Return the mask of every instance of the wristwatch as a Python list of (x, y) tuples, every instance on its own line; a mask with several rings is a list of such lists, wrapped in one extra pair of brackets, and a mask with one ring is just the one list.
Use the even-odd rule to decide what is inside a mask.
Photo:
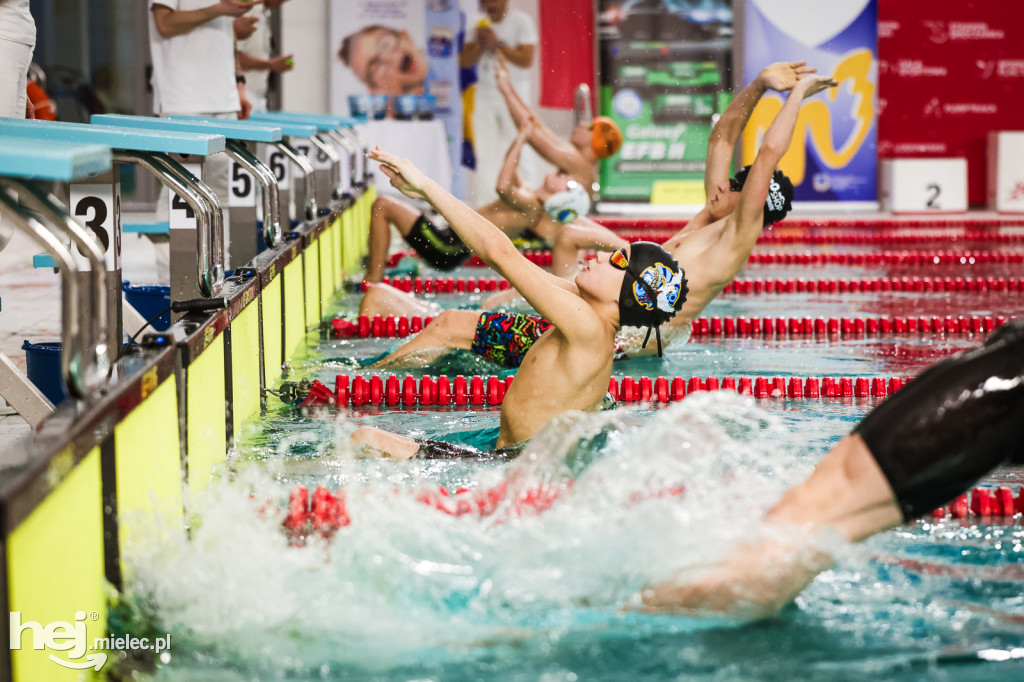
[(243, 75), (236, 75), (236, 84), (246, 84), (246, 77)]

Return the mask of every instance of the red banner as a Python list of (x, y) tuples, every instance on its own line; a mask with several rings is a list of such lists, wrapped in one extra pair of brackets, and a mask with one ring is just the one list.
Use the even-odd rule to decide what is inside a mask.
[(594, 80), (594, 28), (595, 20), (592, 0), (558, 0), (558, 2), (539, 2), (540, 56), (541, 89), (539, 103), (544, 107), (572, 109), (574, 104), (574, 92), (579, 83), (589, 84), (592, 92), (596, 92)]
[(879, 60), (879, 88), (878, 155), (882, 158), (905, 157), (965, 157), (968, 161), (969, 203), (984, 204), (986, 197), (986, 142), (989, 131), (1024, 129), (1024, 41), (1020, 30), (1024, 22), (1024, 3), (991, 0), (967, 3), (962, 0), (933, 0), (927, 3), (902, 0), (879, 0), (878, 56)]

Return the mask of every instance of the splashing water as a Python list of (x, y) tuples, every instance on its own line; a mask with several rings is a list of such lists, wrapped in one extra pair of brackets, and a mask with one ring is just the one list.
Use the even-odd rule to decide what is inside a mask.
[[(471, 679), (491, 671), (528, 669), (563, 680), (566, 670), (550, 662), (554, 651), (572, 651), (569, 672), (598, 664), (603, 652), (633, 643), (623, 658), (653, 656), (664, 665), (702, 676), (719, 648), (717, 631), (735, 631), (737, 623), (630, 612), (641, 588), (671, 576), (700, 575), (735, 544), (757, 532), (763, 514), (791, 484), (803, 479), (824, 449), (812, 439), (793, 435), (780, 421), (734, 393), (697, 394), (656, 413), (633, 411), (565, 415), (549, 424), (517, 461), (505, 466), (452, 463), (355, 460), (342, 426), (332, 454), (299, 470), (272, 462), (245, 467), (192, 502), (202, 518), (191, 539), (129, 557), (133, 571), (127, 597), (153, 611), (161, 629), (175, 635), (179, 671), (190, 664), (296, 677), (359, 671), (359, 676), (417, 677), (422, 670), (442, 672), (470, 660), (477, 665)], [(913, 602), (915, 580), (889, 576), (880, 586), (856, 548), (835, 546), (844, 568), (826, 575), (801, 597), (801, 610), (810, 608), (841, 632), (851, 630), (863, 640), (864, 623), (881, 603), (919, 623), (901, 636), (934, 644), (935, 633), (915, 634), (921, 620), (949, 622), (950, 607), (927, 610)], [(327, 540), (315, 536), (303, 547), (290, 546), (280, 526), (290, 486), (342, 483), (352, 523)], [(415, 499), (452, 483), (482, 489), (507, 484), (502, 501), (491, 514), (450, 515)], [(520, 501), (539, 490), (555, 502), (540, 513)], [(725, 658), (713, 676), (748, 677)], [(746, 626), (756, 648), (762, 626)], [(838, 420), (830, 428), (845, 432), (848, 424)], [(815, 438), (831, 426), (819, 422)], [(688, 647), (672, 639), (686, 633)]]

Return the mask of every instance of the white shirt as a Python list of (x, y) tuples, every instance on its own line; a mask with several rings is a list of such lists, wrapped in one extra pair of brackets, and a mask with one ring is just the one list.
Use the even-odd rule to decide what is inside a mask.
[[(523, 11), (510, 9), (500, 23), (491, 22), (491, 27), (499, 41), (511, 47), (522, 45), (536, 45), (539, 39), (536, 27), (530, 17)], [(478, 80), (476, 92), (476, 100), (500, 100), (501, 96), (495, 79), (493, 63), (495, 54), (486, 52), (481, 56), (477, 69)], [(510, 82), (523, 100), (530, 101), (530, 69), (517, 66), (507, 61)], [(477, 21), (487, 15), (481, 15), (467, 27), (467, 42), (475, 42), (477, 33)]]
[(30, 0), (0, 0), (0, 38), (9, 41), (34, 47), (36, 40), (36, 27), (30, 12)]
[[(177, 113), (184, 114), (227, 113), (241, 109), (235, 77), (233, 18), (226, 16), (219, 17), (199, 26), (188, 33), (164, 39), (157, 32), (151, 11), (150, 22), (150, 45), (153, 67), (154, 111), (159, 114)], [(190, 11), (212, 6), (211, 0), (149, 0), (150, 8), (158, 4), (177, 11)]]

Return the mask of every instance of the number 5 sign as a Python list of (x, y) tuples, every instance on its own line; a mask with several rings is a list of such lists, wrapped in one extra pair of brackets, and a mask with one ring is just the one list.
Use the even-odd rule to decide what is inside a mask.
[(232, 161), (228, 201), (228, 207), (255, 207), (257, 203), (255, 181), (251, 174), (236, 162)]

